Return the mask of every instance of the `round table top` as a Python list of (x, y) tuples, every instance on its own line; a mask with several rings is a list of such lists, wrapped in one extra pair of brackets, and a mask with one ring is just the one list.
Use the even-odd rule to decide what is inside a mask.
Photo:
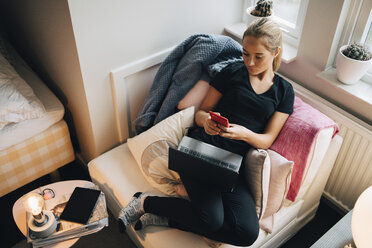
[[(72, 193), (75, 187), (86, 187), (86, 188), (94, 186), (93, 182), (82, 180), (70, 180), (66, 181), (62, 181), (50, 184), (43, 186), (31, 191), (32, 192), (41, 193), (45, 189), (49, 188), (53, 190), (56, 195), (63, 195), (67, 194)], [(23, 196), (17, 200), (13, 206), (13, 217), (16, 224), (19, 229), (25, 237), (27, 236), (26, 217), (26, 212), (23, 206)], [(61, 242), (51, 245), (45, 247), (61, 248), (70, 247), (80, 239), (78, 238), (73, 239)]]

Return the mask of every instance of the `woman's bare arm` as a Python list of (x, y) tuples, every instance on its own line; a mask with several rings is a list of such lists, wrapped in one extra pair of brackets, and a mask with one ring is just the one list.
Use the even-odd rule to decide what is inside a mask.
[(210, 135), (218, 135), (221, 131), (221, 130), (217, 125), (217, 123), (212, 120), (211, 121), (210, 115), (208, 111), (212, 110), (214, 107), (218, 102), (222, 96), (222, 94), (217, 90), (213, 87), (210, 87), (208, 92), (201, 105), (200, 109), (196, 112), (195, 117), (195, 121), (198, 126), (203, 127), (204, 127), (206, 133)]
[(245, 137), (245, 141), (257, 148), (266, 149), (268, 149), (273, 143), (279, 134), (281, 130), (289, 116), (289, 114), (284, 113), (276, 111), (273, 115), (269, 121), (264, 133), (262, 134), (258, 134), (253, 132), (247, 133), (249, 134)]
[(251, 145), (256, 148), (267, 149), (270, 147), (275, 140), (289, 116), (290, 115), (280, 112), (276, 111), (273, 115), (269, 121), (264, 133), (260, 134), (252, 131), (240, 125), (234, 124), (230, 124), (230, 127), (226, 128), (221, 125), (218, 125), (219, 128), (223, 130), (219, 135), (226, 138), (241, 140), (245, 141)]

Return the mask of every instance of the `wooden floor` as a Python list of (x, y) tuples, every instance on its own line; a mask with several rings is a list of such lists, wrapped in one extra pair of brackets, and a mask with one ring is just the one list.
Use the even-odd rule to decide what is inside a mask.
[[(56, 181), (77, 179), (90, 180), (90, 176), (85, 166), (77, 162), (72, 162), (53, 173), (38, 179), (18, 189), (0, 198), (1, 222), (1, 247), (12, 247), (18, 244), (17, 247), (27, 247), (24, 242), (25, 238), (19, 230), (14, 222), (12, 215), (12, 209), (13, 205), (18, 198), (30, 191), (36, 188)], [(303, 228), (291, 239), (281, 247), (288, 248), (304, 248), (309, 247), (329, 229), (344, 215), (334, 210), (333, 206), (324, 199), (322, 199), (315, 218)], [(122, 237), (122, 234), (113, 234), (120, 239), (124, 239), (119, 242), (105, 243), (105, 247), (120, 247), (131, 248), (135, 246), (133, 244), (126, 235)], [(72, 247), (101, 247), (99, 242), (94, 242), (94, 239), (82, 239), (82, 242), (78, 242)], [(109, 231), (110, 235), (117, 230), (111, 230), (117, 227), (110, 227)], [(96, 239), (100, 239), (106, 233), (101, 233)], [(124, 241), (126, 245), (122, 245)]]

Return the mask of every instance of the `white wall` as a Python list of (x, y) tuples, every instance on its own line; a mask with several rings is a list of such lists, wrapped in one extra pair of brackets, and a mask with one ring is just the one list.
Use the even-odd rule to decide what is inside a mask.
[[(190, 35), (197, 33), (221, 33), (226, 25), (238, 22), (241, 19), (243, 0), (206, 0), (202, 1), (196, 0), (159, 0), (149, 1), (115, 0), (106, 1), (96, 0), (70, 0), (68, 2), (81, 69), (93, 134), (92, 149), (95, 150), (94, 155), (98, 155), (111, 148), (119, 142), (115, 127), (112, 96), (109, 77), (109, 72), (114, 69), (180, 43)], [(92, 156), (85, 158), (91, 160)], [(80, 144), (84, 146), (91, 144)]]

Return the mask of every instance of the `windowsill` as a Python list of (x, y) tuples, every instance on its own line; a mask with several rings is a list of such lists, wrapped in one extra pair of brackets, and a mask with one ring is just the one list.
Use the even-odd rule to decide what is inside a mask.
[(316, 75), (319, 77), (331, 83), (337, 87), (350, 94), (356, 97), (369, 104), (370, 105), (372, 105), (372, 85), (368, 83), (361, 80), (360, 81), (356, 83), (351, 85), (347, 85), (340, 82), (337, 78), (337, 73), (335, 68), (330, 68)]
[[(243, 34), (247, 27), (247, 24), (243, 22), (239, 23), (238, 23), (225, 27), (225, 31), (229, 34), (235, 38), (242, 40), (242, 38)], [(287, 63), (287, 64), (295, 60), (295, 59), (297, 55), (297, 48), (287, 43), (283, 40), (283, 47), (282, 62)]]

